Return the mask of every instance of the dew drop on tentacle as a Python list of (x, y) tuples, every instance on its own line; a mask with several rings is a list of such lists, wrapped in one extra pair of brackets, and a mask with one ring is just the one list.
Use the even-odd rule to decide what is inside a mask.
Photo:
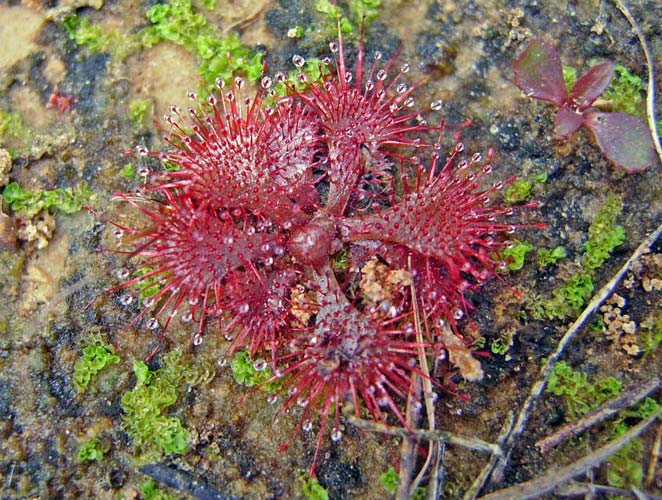
[(201, 345), (202, 343), (202, 336), (200, 333), (196, 333), (194, 336), (193, 341), (193, 345), (196, 346), (196, 347)]
[(118, 300), (120, 304), (121, 305), (126, 306), (130, 305), (133, 301), (133, 297), (131, 295), (127, 294), (122, 294)]
[(297, 54), (293, 56), (292, 61), (294, 65), (298, 68), (302, 68), (303, 67), (305, 63), (305, 59), (300, 55)]
[(258, 359), (254, 361), (252, 365), (254, 370), (258, 372), (260, 372), (264, 371), (267, 367), (267, 362), (263, 359)]
[(338, 44), (335, 42), (330, 42), (329, 45), (329, 47), (332, 53), (337, 53), (339, 49), (338, 48)]
[(313, 425), (311, 420), (308, 419), (303, 422), (302, 429), (304, 432), (309, 433), (312, 429)]
[(268, 76), (264, 76), (261, 80), (261, 85), (264, 90), (269, 89), (272, 85), (272, 79)]
[(431, 102), (430, 107), (432, 110), (437, 111), (441, 110), (443, 106), (443, 101), (441, 100), (435, 100)]
[(403, 73), (408, 73), (410, 70), (410, 66), (407, 62), (403, 63), (400, 69), (400, 72)]
[(151, 317), (146, 321), (146, 325), (149, 330), (155, 330), (159, 328), (159, 323), (157, 319), (153, 317)]
[(331, 438), (333, 442), (339, 442), (342, 437), (342, 430), (341, 432), (338, 428), (334, 427), (331, 432)]

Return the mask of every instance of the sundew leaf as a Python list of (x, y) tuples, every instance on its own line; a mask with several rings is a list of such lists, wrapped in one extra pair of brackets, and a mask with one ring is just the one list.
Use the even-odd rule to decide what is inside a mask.
[(594, 135), (598, 145), (606, 157), (618, 167), (629, 173), (634, 173), (644, 171), (656, 162), (656, 152), (648, 128), (641, 120), (633, 116), (623, 113), (590, 112), (585, 114), (586, 118), (586, 125), (590, 128)]
[(590, 107), (593, 103), (606, 89), (613, 78), (614, 70), (614, 64), (608, 60), (592, 67), (576, 81), (569, 93), (569, 101), (571, 105), (582, 111)]
[(559, 54), (556, 48), (539, 40), (532, 39), (525, 49), (515, 60), (513, 64), (513, 69), (515, 77), (515, 84), (528, 96), (555, 104), (559, 107), (563, 105), (567, 98), (567, 93), (562, 71), (562, 66)]

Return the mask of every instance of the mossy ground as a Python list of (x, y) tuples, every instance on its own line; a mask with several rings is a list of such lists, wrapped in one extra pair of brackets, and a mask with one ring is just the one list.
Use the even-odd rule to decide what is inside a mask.
[[(154, 125), (170, 104), (187, 105), (185, 91), (201, 87), (200, 55), (182, 45), (162, 41), (149, 48), (137, 45), (99, 44), (92, 50), (72, 37), (62, 24), (67, 15), (79, 15), (113, 40), (129, 40), (147, 26), (147, 4), (122, 0), (72, 11), (67, 5), (49, 10), (27, 1), (24, 6), (0, 5), (0, 16), (13, 40), (0, 39), (0, 109), (4, 116), (20, 116), (21, 125), (0, 138), (14, 159), (10, 179), (29, 191), (75, 188), (86, 183), (96, 196), (95, 213), (56, 214), (57, 228), (47, 248), (26, 255), (22, 249), (0, 253), (0, 347), (0, 491), (3, 498), (137, 498), (148, 477), (138, 471), (146, 459), (137, 454), (129, 435), (122, 430), (122, 397), (137, 386), (132, 366), (158, 348), (149, 370), (163, 369), (166, 354), (179, 347), (183, 365), (207, 367), (204, 385), (181, 380), (175, 404), (161, 411), (180, 421), (188, 433), (187, 453), (147, 457), (185, 475), (202, 481), (221, 492), (241, 498), (293, 498), (303, 494), (296, 477), (308, 468), (315, 446), (314, 436), (298, 436), (284, 454), (277, 451), (296, 427), (296, 415), (276, 415), (277, 406), (267, 404), (268, 392), (243, 388), (233, 380), (230, 365), (217, 366), (228, 343), (211, 331), (196, 348), (188, 326), (174, 323), (163, 339), (140, 323), (129, 327), (138, 305), (120, 306), (118, 293), (101, 293), (117, 282), (112, 272), (122, 264), (120, 256), (98, 250), (115, 245), (107, 219), (124, 223), (136, 215), (110, 200), (114, 192), (128, 190), (140, 183), (139, 164), (121, 153), (143, 142), (160, 148), (163, 129)], [(397, 0), (383, 0), (378, 15), (364, 33), (369, 52), (378, 48), (388, 56), (398, 48), (398, 39), (408, 32), (400, 57), (412, 66), (411, 78), (424, 77), (427, 83), (416, 94), (420, 107), (439, 97), (446, 103), (443, 114), (451, 128), (470, 118), (474, 123), (462, 133), (468, 151), (496, 149), (495, 178), (547, 179), (533, 184), (531, 197), (543, 203), (541, 209), (522, 212), (523, 222), (545, 221), (548, 228), (516, 235), (534, 248), (524, 256), (522, 268), (505, 274), (506, 281), (524, 297), (517, 298), (496, 279), (470, 298), (477, 308), (472, 317), (481, 336), (509, 347), (484, 359), (485, 380), (471, 384), (457, 380), (457, 390), (469, 398), (440, 397), (436, 417), (441, 428), (493, 441), (508, 411), (520, 405), (539, 371), (541, 360), (551, 352), (572, 317), (532, 319), (524, 303), (549, 298), (580, 271), (591, 222), (612, 195), (623, 205), (616, 219), (626, 238), (590, 275), (595, 288), (600, 288), (662, 217), (662, 187), (658, 168), (629, 177), (608, 164), (583, 132), (562, 145), (551, 140), (553, 109), (524, 98), (512, 83), (511, 62), (527, 37), (538, 34), (559, 45), (565, 64), (579, 68), (606, 57), (641, 76), (645, 75), (643, 58), (626, 22), (611, 5), (580, 1), (572, 10), (560, 2), (527, 3), (497, 0), (411, 3)], [(328, 54), (329, 31), (306, 30), (320, 15), (313, 0), (232, 2), (233, 10), (219, 0), (215, 10), (198, 9), (220, 32), (237, 25), (242, 44), (268, 61), (270, 73), (290, 70), (292, 54), (320, 57)], [(384, 494), (379, 478), (398, 458), (398, 440), (362, 434), (349, 426), (339, 445), (324, 442), (317, 476), (332, 498), (378, 498)], [(626, 387), (662, 370), (660, 347), (638, 357), (624, 351), (616, 333), (586, 328), (567, 351), (563, 361), (595, 380), (615, 377)], [(585, 435), (580, 446), (564, 446), (543, 458), (531, 444), (564, 422), (564, 402), (548, 394), (539, 402), (513, 456), (504, 485), (537, 476), (553, 464), (565, 464), (600, 444), (603, 435)], [(621, 310), (639, 325), (654, 324), (662, 292), (642, 290), (641, 277), (658, 271), (643, 267), (627, 278), (617, 291), (627, 301)], [(83, 393), (75, 388), (74, 370), (86, 346), (98, 341), (116, 347), (120, 362), (102, 367)], [(446, 454), (447, 478), (444, 497), (459, 498), (483, 465), (481, 459), (456, 448)], [(662, 56), (661, 5), (653, 1), (631, 3), (659, 63)], [(542, 267), (535, 261), (538, 249), (564, 247), (568, 256)], [(82, 446), (98, 442), (101, 460), (77, 460)], [(72, 101), (67, 109), (48, 106), (54, 92)], [(651, 435), (642, 436), (643, 450), (650, 450)], [(304, 27), (299, 37), (286, 36), (296, 26)], [(163, 490), (180, 499), (184, 488)]]

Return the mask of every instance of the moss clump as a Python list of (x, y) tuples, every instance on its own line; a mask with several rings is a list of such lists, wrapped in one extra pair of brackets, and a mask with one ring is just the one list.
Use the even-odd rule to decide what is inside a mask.
[[(633, 487), (641, 487), (643, 479), (643, 446), (639, 438), (635, 438), (608, 459), (607, 481), (610, 486), (629, 489)], [(628, 410), (620, 411), (610, 439), (615, 439), (623, 435), (631, 428), (633, 419), (644, 419), (649, 417), (659, 410), (659, 405), (655, 400), (647, 397), (643, 402)]]
[(589, 228), (588, 233), (589, 239), (584, 244), (584, 253), (582, 256), (582, 265), (587, 269), (594, 270), (600, 267), (609, 256), (612, 251), (623, 243), (625, 239), (625, 233), (623, 228), (619, 225), (615, 225), (615, 220), (622, 210), (622, 204), (616, 196), (610, 195), (591, 222)]
[(266, 381), (273, 377), (271, 371), (267, 364), (264, 360), (252, 360), (248, 351), (244, 350), (240, 350), (235, 355), (231, 364), (231, 368), (234, 380), (239, 384), (248, 387), (258, 386), (262, 390), (271, 394), (279, 389), (282, 384), (276, 380), (268, 382)]
[(313, 477), (309, 477), (301, 476), (301, 489), (304, 496), (306, 498), (309, 500), (328, 500), (329, 498), (328, 492), (319, 484), (317, 478)]
[(547, 249), (543, 248), (538, 250), (536, 255), (537, 261), (539, 268), (543, 268), (557, 263), (560, 260), (568, 256), (566, 250), (563, 246), (558, 246), (552, 249)]
[(590, 297), (594, 288), (590, 275), (586, 274), (578, 274), (571, 277), (569, 281), (563, 286), (557, 289), (552, 292), (552, 298), (538, 301), (534, 304), (532, 314), (535, 319), (541, 319), (545, 317), (549, 319), (564, 319), (571, 314), (577, 314), (585, 303)]
[(553, 368), (548, 381), (546, 391), (564, 398), (569, 416), (572, 420), (589, 412), (620, 393), (622, 389), (622, 383), (613, 377), (608, 377), (592, 383), (588, 381), (587, 373), (574, 370), (566, 363), (561, 361), (554, 364)]
[(141, 499), (146, 500), (173, 500), (173, 496), (169, 495), (157, 488), (155, 482), (150, 480), (143, 482), (140, 486)]
[[(213, 85), (217, 78), (227, 81), (236, 73), (243, 73), (249, 80), (256, 81), (262, 73), (262, 55), (251, 51), (242, 45), (238, 35), (233, 32), (223, 37), (217, 27), (209, 23), (204, 15), (194, 10), (189, 0), (172, 0), (167, 3), (153, 5), (147, 10), (146, 17), (153, 25), (142, 31), (142, 43), (148, 48), (161, 41), (170, 41), (179, 45), (196, 54), (199, 59), (199, 73), (208, 85)], [(230, 66), (228, 55), (231, 61)]]
[(110, 364), (117, 364), (120, 360), (119, 356), (115, 354), (112, 346), (107, 346), (97, 343), (84, 347), (83, 355), (76, 363), (74, 367), (74, 384), (81, 393), (87, 388), (89, 383), (93, 377)]
[(141, 126), (145, 123), (145, 119), (148, 111), (150, 107), (150, 102), (147, 100), (142, 100), (140, 99), (132, 101), (129, 105), (129, 117), (132, 123), (136, 126)]
[(602, 95), (602, 98), (607, 101), (611, 111), (618, 112), (622, 112), (636, 116), (642, 116), (642, 79), (636, 75), (631, 73), (628, 69), (620, 65), (616, 65), (614, 68), (615, 77)]
[[(392, 466), (385, 472), (381, 473), (379, 477), (379, 481), (381, 485), (390, 495), (394, 495), (397, 491), (398, 479), (398, 474)], [(426, 498), (426, 488), (419, 486), (415, 490), (411, 498), (413, 500), (422, 500)]]
[(513, 205), (525, 202), (530, 199), (533, 186), (531, 182), (524, 180), (517, 180), (505, 187), (503, 199), (504, 203), (508, 205)]
[(647, 317), (641, 324), (641, 329), (639, 335), (639, 345), (644, 356), (646, 356), (659, 347), (662, 342), (662, 312), (658, 312), (655, 316)]
[(102, 32), (99, 26), (92, 25), (87, 18), (83, 18), (76, 15), (69, 15), (64, 18), (62, 22), (62, 26), (69, 36), (72, 41), (78, 46), (86, 47), (90, 53), (96, 53), (107, 50), (108, 45), (108, 41)]
[(502, 256), (508, 261), (507, 269), (511, 271), (519, 270), (523, 267), (525, 255), (534, 249), (528, 242), (515, 241), (511, 246), (502, 251)]
[(180, 377), (173, 368), (167, 366), (159, 370), (151, 371), (143, 361), (136, 361), (134, 365), (134, 371), (137, 381), (134, 389), (124, 394), (121, 400), (121, 406), (125, 413), (122, 418), (123, 429), (132, 437), (134, 446), (139, 453), (151, 457), (158, 456), (162, 452), (166, 454), (183, 453), (187, 450), (188, 433), (178, 418), (169, 416), (163, 414), (164, 410), (174, 404), (177, 399), (177, 387)]
[(27, 128), (23, 122), (19, 114), (14, 112), (7, 112), (0, 109), (0, 144), (2, 144), (5, 139), (19, 139), (25, 135), (27, 131)]
[(78, 461), (82, 462), (87, 461), (95, 461), (99, 462), (103, 457), (104, 451), (104, 447), (101, 441), (97, 438), (92, 438), (87, 442), (82, 445), (77, 456)]
[(8, 203), (14, 211), (23, 211), (26, 217), (32, 217), (42, 210), (48, 210), (53, 209), (61, 213), (68, 214), (72, 214), (81, 210), (84, 204), (88, 203), (93, 197), (93, 193), (86, 183), (82, 183), (72, 188), (59, 188), (52, 190), (29, 191), (22, 188), (15, 182), (11, 182), (6, 185), (2, 194), (4, 201)]

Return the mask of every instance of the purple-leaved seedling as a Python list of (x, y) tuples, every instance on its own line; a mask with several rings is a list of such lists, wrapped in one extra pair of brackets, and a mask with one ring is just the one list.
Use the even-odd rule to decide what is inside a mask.
[(599, 148), (614, 165), (629, 173), (644, 171), (657, 161), (656, 151), (648, 127), (639, 119), (623, 112), (603, 112), (592, 107), (595, 102), (609, 86), (614, 74), (614, 64), (609, 61), (598, 63), (577, 79), (569, 91), (563, 78), (560, 56), (556, 47), (533, 38), (513, 63), (515, 83), (527, 96), (554, 104), (558, 109), (554, 124), (554, 134), (559, 138), (565, 138), (576, 132), (580, 127), (585, 126), (592, 132)]

